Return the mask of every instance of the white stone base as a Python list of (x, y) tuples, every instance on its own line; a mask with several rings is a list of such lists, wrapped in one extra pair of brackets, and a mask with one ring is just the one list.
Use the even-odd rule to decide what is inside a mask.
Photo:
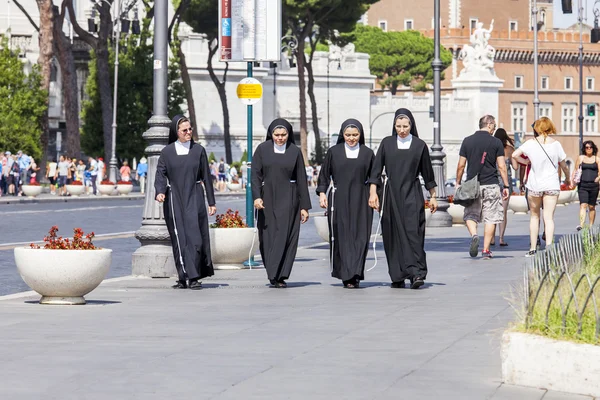
[(600, 396), (600, 346), (555, 340), (536, 335), (514, 332), (505, 332), (502, 341), (502, 374), (504, 383), (532, 387), (591, 396)]

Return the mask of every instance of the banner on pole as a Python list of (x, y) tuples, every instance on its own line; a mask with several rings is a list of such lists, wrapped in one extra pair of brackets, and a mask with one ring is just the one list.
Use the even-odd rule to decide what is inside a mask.
[(255, 62), (268, 61), (279, 62), (281, 55), (281, 39), (282, 9), (281, 0), (219, 0), (219, 60), (223, 62)]

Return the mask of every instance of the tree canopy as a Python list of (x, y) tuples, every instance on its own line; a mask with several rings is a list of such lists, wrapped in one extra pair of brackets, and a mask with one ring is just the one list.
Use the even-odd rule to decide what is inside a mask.
[[(117, 114), (116, 156), (121, 160), (141, 157), (147, 144), (141, 135), (148, 129), (148, 120), (152, 117), (153, 99), (153, 48), (151, 42), (137, 44), (137, 35), (132, 35), (128, 39), (122, 40), (119, 55)], [(103, 154), (104, 144), (102, 125), (102, 112), (97, 81), (97, 66), (94, 53), (90, 62), (90, 72), (86, 87), (89, 98), (83, 105), (83, 121), (81, 142), (83, 151), (87, 154), (97, 156)], [(184, 92), (179, 76), (179, 70), (177, 59), (172, 59), (169, 66), (168, 79), (169, 83), (168, 92), (168, 115), (182, 114), (181, 105), (184, 101)], [(115, 58), (114, 48), (111, 48), (109, 61), (112, 66)], [(110, 73), (112, 87), (114, 69)]]
[(37, 159), (41, 156), (40, 137), (42, 130), (42, 118), (47, 107), (48, 93), (41, 88), (41, 77), (38, 66), (34, 65), (32, 71), (27, 75), (24, 70), (23, 63), (17, 53), (10, 50), (6, 40), (4, 38), (0, 52), (0, 150), (7, 150), (15, 153), (19, 150)]
[[(370, 54), (370, 71), (377, 76), (383, 86), (389, 88), (394, 95), (399, 86), (409, 86), (415, 91), (425, 91), (428, 84), (433, 83), (433, 70), (431, 64), (434, 57), (434, 41), (424, 36), (418, 31), (385, 32), (376, 27), (358, 25), (355, 30), (346, 38), (355, 44), (356, 51)], [(443, 64), (443, 69), (447, 68), (452, 62), (452, 53), (441, 46), (440, 57)], [(444, 79), (443, 72), (441, 79)]]

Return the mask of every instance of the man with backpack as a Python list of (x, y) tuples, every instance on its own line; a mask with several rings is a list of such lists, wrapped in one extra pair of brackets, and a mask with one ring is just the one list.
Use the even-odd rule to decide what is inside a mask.
[(225, 191), (226, 187), (226, 174), (227, 170), (226, 165), (223, 158), (221, 158), (218, 167), (218, 185), (217, 189), (220, 191)]

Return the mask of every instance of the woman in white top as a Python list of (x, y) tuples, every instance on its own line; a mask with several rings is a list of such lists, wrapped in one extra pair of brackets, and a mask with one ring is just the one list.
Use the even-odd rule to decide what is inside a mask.
[(536, 252), (536, 247), (539, 230), (540, 208), (543, 207), (543, 215), (546, 234), (546, 244), (550, 246), (553, 242), (554, 230), (554, 213), (560, 191), (560, 183), (558, 170), (559, 166), (565, 174), (565, 183), (570, 187), (570, 181), (568, 167), (565, 162), (566, 155), (561, 144), (549, 136), (556, 134), (556, 127), (548, 117), (542, 117), (534, 123), (534, 130), (539, 133), (538, 137), (529, 140), (519, 147), (513, 154), (513, 159), (523, 164), (528, 163), (521, 155), (526, 155), (531, 163), (531, 170), (526, 184), (531, 213), (530, 224), (530, 250), (525, 256), (533, 256)]

